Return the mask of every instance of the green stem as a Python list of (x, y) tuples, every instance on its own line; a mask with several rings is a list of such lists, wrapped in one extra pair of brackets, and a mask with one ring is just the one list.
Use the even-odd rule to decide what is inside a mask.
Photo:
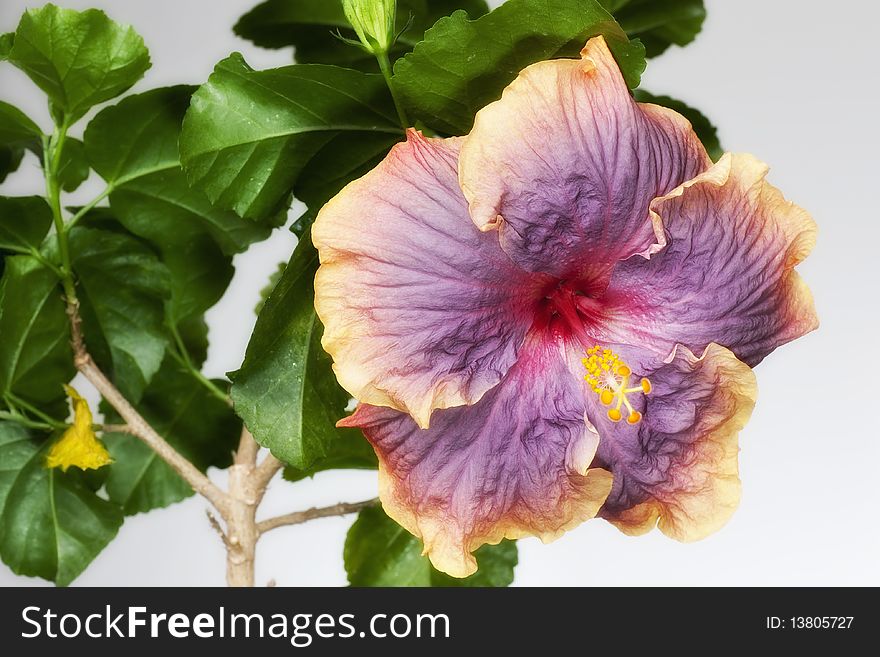
[(206, 377), (192, 361), (184, 343), (175, 325), (169, 321), (169, 328), (175, 342), (177, 349), (169, 351), (175, 359), (183, 366), (188, 369), (195, 378), (210, 392), (216, 397), (229, 405), (231, 401), (227, 393), (222, 390), (212, 381)]
[(61, 204), (61, 192), (58, 177), (63, 149), (67, 136), (69, 125), (67, 117), (56, 127), (47, 144), (44, 139), (44, 173), (46, 181), (47, 195), (52, 212), (61, 263), (62, 282), (68, 303), (75, 302), (76, 297), (72, 271), (70, 252)]
[(408, 119), (399, 97), (395, 89), (392, 78), (392, 70), (389, 58), (387, 52), (377, 51), (375, 55), (384, 78), (391, 94), (398, 116), (401, 126), (405, 132), (411, 125)]
[(8, 409), (13, 413), (17, 415), (22, 415), (18, 409), (15, 405), (14, 400), (10, 399), (8, 394), (6, 394), (3, 399)]
[(63, 278), (63, 273), (56, 265), (46, 258), (37, 249), (32, 247), (31, 249), (26, 252), (33, 257), (46, 267), (53, 271), (59, 278)]
[[(12, 402), (15, 407), (19, 407), (29, 412), (41, 420), (52, 428), (63, 428), (68, 427), (66, 423), (56, 420), (28, 402), (10, 393), (7, 396), (7, 400)], [(19, 411), (15, 414), (23, 417)]]
[(178, 362), (188, 369), (195, 378), (213, 395), (218, 399), (222, 401), (226, 404), (230, 404), (231, 401), (228, 395), (212, 381), (202, 374), (202, 372), (190, 362), (188, 362), (173, 350), (172, 354)]
[(50, 269), (60, 277), (61, 277), (61, 270), (53, 263), (46, 258), (34, 247), (25, 248), (12, 245), (5, 245), (4, 249), (10, 252), (18, 254), (31, 256), (37, 260), (46, 267)]
[(74, 214), (72, 218), (65, 224), (65, 231), (69, 232), (71, 228), (77, 224), (86, 214), (97, 206), (100, 202), (106, 198), (114, 191), (114, 184), (109, 184), (100, 194)]
[(0, 411), (0, 420), (6, 420), (14, 422), (24, 427), (50, 431), (55, 429), (56, 427), (47, 423), (34, 421), (18, 413), (4, 411)]

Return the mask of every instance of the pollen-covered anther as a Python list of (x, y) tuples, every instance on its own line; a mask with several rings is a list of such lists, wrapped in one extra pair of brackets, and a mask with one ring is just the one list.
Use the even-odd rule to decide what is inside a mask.
[(630, 387), (629, 380), (633, 370), (610, 349), (596, 345), (586, 351), (586, 357), (581, 360), (587, 372), (584, 378), (599, 397), (600, 402), (606, 406), (615, 405), (607, 411), (608, 418), (614, 422), (618, 422), (623, 418), (622, 407), (628, 411), (627, 422), (632, 425), (638, 424), (642, 419), (642, 413), (634, 409), (627, 395), (640, 393), (647, 395), (652, 391), (652, 385), (649, 379), (642, 377), (638, 385)]

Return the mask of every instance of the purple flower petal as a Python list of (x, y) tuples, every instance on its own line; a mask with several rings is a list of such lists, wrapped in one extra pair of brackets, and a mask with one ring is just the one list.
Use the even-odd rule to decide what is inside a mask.
[(525, 309), (526, 291), (544, 284), (536, 277), (516, 268), (500, 248), (496, 236), (479, 232), (470, 220), (457, 177), (457, 161), (461, 139), (427, 139), (411, 130), (405, 143), (398, 144), (377, 168), (345, 188), (320, 213), (311, 232), (322, 262), (315, 281), (316, 309), (325, 327), (323, 346), (334, 359), (334, 368), (341, 385), (361, 402), (408, 411), (422, 427), (427, 427), (432, 410), (473, 403), (500, 381), (514, 362), (532, 318)]
[(501, 99), (481, 110), (461, 152), (460, 179), (474, 221), (481, 230), (498, 229), (502, 248), (523, 268), (564, 278), (601, 277), (617, 261), (637, 253), (651, 253), (655, 238), (648, 216), (649, 203), (712, 165), (688, 121), (671, 110), (634, 101), (602, 36), (589, 40), (579, 60), (551, 60), (528, 66), (505, 91)]
[(409, 416), (397, 411), (361, 404), (354, 415), (339, 424), (361, 427), (375, 449), (380, 461), (380, 494), (386, 513), (425, 542), (425, 551), (436, 568), (461, 578), (477, 570), (472, 552), (483, 544), (535, 534), (547, 542), (595, 515), (612, 485), (607, 471), (588, 468), (596, 450), (596, 435), (585, 421), (585, 399), (580, 381), (569, 372), (560, 346), (527, 338), (528, 344), (503, 381), (472, 406), (435, 411), (430, 429), (420, 430)]
[(811, 293), (794, 269), (810, 252), (816, 240), (816, 224), (804, 210), (786, 201), (778, 190), (764, 180), (768, 168), (751, 155), (726, 155), (711, 169), (652, 204), (652, 211), (668, 236), (668, 244), (647, 261), (637, 257), (617, 266), (606, 294), (617, 311), (607, 330), (617, 332), (615, 340), (652, 345), (664, 355), (678, 342), (699, 353), (712, 341), (723, 345), (753, 367), (772, 350), (816, 328), (818, 323)]
[(757, 394), (754, 373), (726, 348), (711, 343), (699, 359), (685, 347), (676, 348), (667, 364), (653, 360), (646, 350), (621, 346), (621, 353), (633, 370), (631, 381), (638, 382), (643, 376), (650, 380), (649, 393), (631, 393), (627, 399), (642, 418), (632, 425), (624, 418), (615, 422), (608, 417), (609, 407), (602, 405), (597, 395), (592, 395), (588, 414), (599, 435), (599, 446), (593, 466), (611, 470), (613, 477), (612, 490), (599, 514), (630, 534), (642, 534), (657, 526), (666, 534), (680, 541), (698, 540), (717, 530), (729, 519), (739, 502), (740, 486), (738, 475), (738, 433), (750, 417)]

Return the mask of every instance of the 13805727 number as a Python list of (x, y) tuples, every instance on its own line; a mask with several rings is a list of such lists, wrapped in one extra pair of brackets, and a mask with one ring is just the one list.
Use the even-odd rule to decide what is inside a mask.
[(854, 617), (850, 616), (792, 616), (789, 620), (791, 629), (848, 629), (851, 627)]

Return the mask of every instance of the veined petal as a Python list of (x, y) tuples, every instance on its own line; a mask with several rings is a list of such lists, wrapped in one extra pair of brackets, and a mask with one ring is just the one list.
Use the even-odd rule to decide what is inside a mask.
[(411, 129), (406, 142), (396, 145), (379, 167), (350, 184), (322, 209), (311, 232), (321, 260), (315, 283), (316, 310), (325, 327), (322, 346), (334, 358), (334, 369), (341, 385), (362, 403), (391, 407), (411, 414), (421, 427), (428, 427), (432, 410), (474, 403), (499, 382), (514, 362), (531, 320), (523, 292), (538, 283), (512, 263), (499, 247), (496, 236), (483, 234), (474, 227), (458, 184), (457, 163), (461, 139), (427, 139)]
[(547, 542), (595, 515), (612, 486), (609, 473), (600, 469), (589, 469), (598, 442), (595, 433), (584, 417), (585, 401), (579, 381), (568, 371), (560, 346), (531, 341), (503, 381), (474, 405), (436, 412), (430, 430), (420, 430), (408, 415), (389, 409), (360, 404), (355, 414), (340, 424), (361, 427), (379, 456), (380, 495), (387, 514), (424, 541), (425, 551), (436, 568), (459, 578), (477, 570), (472, 552), (484, 544), (495, 544), (504, 539), (535, 535)]
[(617, 339), (654, 345), (658, 353), (667, 353), (678, 342), (698, 353), (712, 341), (731, 349), (737, 357), (753, 367), (776, 348), (818, 327), (818, 321), (811, 293), (794, 268), (810, 253), (816, 241), (816, 224), (805, 210), (785, 200), (780, 191), (765, 181), (767, 166), (750, 155), (726, 154), (709, 170), (652, 203), (652, 215), (668, 234), (668, 244), (649, 260), (635, 259), (620, 264), (613, 274), (607, 295), (614, 299)]
[(634, 101), (602, 36), (591, 39), (582, 51), (582, 59), (539, 62), (524, 69), (499, 100), (480, 111), (462, 149), (459, 168), (461, 182), (474, 223), (482, 230), (498, 230), (502, 248), (523, 268), (569, 278), (600, 270), (636, 253), (651, 254), (658, 241), (648, 217), (649, 202), (708, 168), (712, 163), (688, 121), (671, 110)]
[(627, 359), (633, 370), (633, 382), (647, 376), (650, 382), (648, 394), (634, 393), (627, 399), (642, 418), (632, 425), (625, 418), (613, 423), (608, 416), (609, 409), (601, 405), (595, 395), (589, 414), (600, 436), (599, 446), (594, 465), (611, 471), (614, 479), (612, 490), (599, 514), (629, 534), (642, 534), (657, 526), (667, 535), (681, 541), (698, 540), (718, 530), (730, 517), (738, 505), (740, 494), (738, 471), (738, 434), (751, 415), (757, 393), (754, 373), (727, 349), (711, 343), (699, 359), (686, 347), (677, 347), (666, 362), (648, 366), (651, 359), (642, 357), (646, 353), (631, 349), (635, 356)]

